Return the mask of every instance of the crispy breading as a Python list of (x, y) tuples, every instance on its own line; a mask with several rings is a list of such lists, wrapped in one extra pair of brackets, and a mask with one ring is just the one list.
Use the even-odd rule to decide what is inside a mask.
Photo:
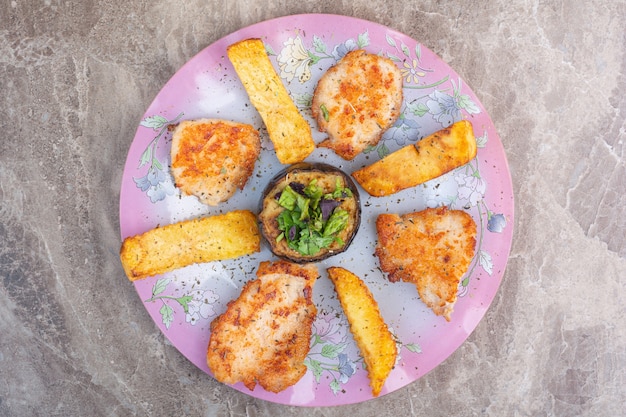
[(273, 143), (278, 160), (285, 165), (303, 161), (314, 149), (315, 145), (309, 124), (300, 113), (275, 70), (267, 54), (262, 39), (247, 39), (231, 45), (227, 48), (227, 54), (248, 94), (250, 100), (261, 116), (267, 128), (268, 134)]
[(309, 351), (312, 332), (312, 325), (317, 313), (312, 297), (313, 287), (319, 274), (314, 264), (299, 265), (282, 261), (272, 262), (262, 262), (257, 271), (257, 278), (245, 284), (239, 297), (230, 302), (225, 312), (211, 322), (211, 334), (207, 350), (207, 364), (218, 381), (229, 384), (241, 382), (252, 391), (257, 383), (270, 392), (280, 392), (298, 382), (307, 370), (304, 361)]
[(348, 320), (352, 333), (366, 365), (373, 396), (378, 396), (388, 376), (395, 365), (397, 354), (397, 348), (395, 340), (382, 317), (377, 303), (369, 289), (361, 279), (350, 271), (340, 267), (331, 267), (327, 269), (329, 277), (334, 284), (337, 295)]
[(351, 160), (369, 146), (373, 146), (378, 143), (383, 133), (389, 129), (399, 117), (403, 98), (402, 85), (402, 76), (400, 70), (394, 62), (388, 58), (360, 50), (355, 50), (348, 53), (321, 77), (314, 92), (311, 110), (320, 131), (328, 133), (328, 138), (319, 144), (320, 147), (326, 147), (333, 150), (344, 159)]
[(457, 295), (460, 281), (467, 271), (474, 256), (476, 237), (476, 225), (471, 215), (461, 210), (451, 210), (444, 206), (402, 215), (394, 214), (380, 214), (376, 221), (378, 241), (375, 253), (379, 257), (381, 269), (388, 274), (388, 278), (391, 282), (402, 281), (414, 283), (422, 301), (438, 315), (444, 316), (446, 320), (450, 321)]
[(121, 262), (128, 278), (133, 281), (160, 274), (193, 264), (233, 258), (260, 251), (260, 235), (256, 217), (252, 212), (245, 210), (237, 210), (224, 214), (188, 220), (152, 229), (142, 234), (125, 238), (121, 247), (120, 254)]
[(175, 128), (172, 135), (171, 158), (171, 169), (176, 185), (184, 194), (196, 196), (201, 202), (213, 206), (227, 200), (239, 189), (243, 189), (253, 170), (261, 149), (259, 133), (252, 125), (216, 119), (200, 119), (180, 122)]
[(407, 188), (413, 187), (440, 176), (467, 163), (475, 157), (477, 152), (477, 146), (471, 123), (467, 120), (463, 120), (424, 138), (413, 145), (408, 145), (390, 154), (377, 162), (351, 173), (357, 182), (372, 196), (386, 196)]

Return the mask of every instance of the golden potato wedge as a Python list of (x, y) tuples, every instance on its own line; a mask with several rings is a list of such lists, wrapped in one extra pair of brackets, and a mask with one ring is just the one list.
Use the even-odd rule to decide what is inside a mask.
[(436, 132), (424, 138), (413, 145), (408, 145), (390, 154), (377, 162), (351, 173), (357, 182), (371, 195), (377, 197), (390, 195), (407, 188), (413, 187), (440, 176), (454, 169), (467, 163), (475, 157), (477, 152), (477, 146), (471, 122), (463, 120), (453, 124), (449, 127)]
[(267, 128), (269, 136), (274, 145), (276, 154), (279, 161), (284, 164), (291, 164), (303, 161), (315, 148), (310, 126), (300, 113), (271, 63), (265, 49), (263, 42), (259, 39), (247, 39), (231, 45), (227, 48), (227, 53), (252, 103), (261, 116)]
[(373, 396), (378, 396), (388, 376), (395, 364), (397, 353), (397, 347), (393, 336), (389, 330), (381, 315), (376, 301), (368, 288), (360, 278), (351, 272), (341, 267), (329, 267), (326, 272), (333, 283), (340, 302), (348, 320), (352, 333), (366, 365)]
[(212, 216), (179, 222), (150, 230), (142, 234), (124, 239), (120, 252), (121, 263), (129, 280), (133, 281), (160, 274), (196, 263), (200, 263), (233, 258), (260, 251), (260, 233), (258, 228), (256, 216), (251, 212), (246, 210), (237, 210), (225, 214)]

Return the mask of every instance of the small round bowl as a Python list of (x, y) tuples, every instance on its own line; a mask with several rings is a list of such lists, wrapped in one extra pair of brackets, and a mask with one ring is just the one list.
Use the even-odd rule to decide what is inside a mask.
[[(346, 174), (337, 168), (323, 163), (298, 163), (288, 167), (275, 176), (268, 184), (262, 194), (259, 218), (262, 234), (270, 246), (271, 251), (278, 257), (297, 263), (307, 263), (320, 261), (343, 252), (349, 247), (355, 236), (360, 225), (361, 209), (358, 191), (352, 179)], [(277, 202), (285, 186), (295, 183), (302, 184), (294, 187), (301, 189), (309, 184), (312, 180), (316, 180), (316, 185), (323, 189), (324, 194), (335, 191), (337, 178), (341, 181), (341, 185), (351, 191), (352, 196), (346, 196), (336, 199), (340, 204), (336, 207), (346, 210), (349, 214), (346, 227), (337, 234), (340, 240), (336, 240), (329, 246), (311, 254), (304, 254), (290, 247), (286, 238), (278, 238), (284, 232), (279, 229), (277, 218), (285, 209)]]

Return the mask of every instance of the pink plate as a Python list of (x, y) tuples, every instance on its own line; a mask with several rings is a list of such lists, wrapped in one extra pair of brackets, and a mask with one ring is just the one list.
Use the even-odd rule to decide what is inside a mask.
[[(514, 208), (511, 180), (503, 147), (491, 119), (473, 92), (447, 64), (413, 39), (378, 24), (345, 16), (310, 14), (280, 18), (255, 24), (229, 35), (202, 50), (170, 79), (144, 114), (129, 151), (123, 177), (120, 202), (121, 238), (139, 234), (155, 227), (195, 217), (245, 208), (256, 212), (261, 193), (268, 181), (284, 167), (277, 160), (258, 113), (254, 110), (227, 57), (226, 46), (245, 38), (261, 38), (277, 71), (302, 113), (310, 121), (317, 143), (323, 139), (310, 115), (311, 97), (319, 77), (349, 50), (360, 48), (393, 59), (404, 74), (404, 101), (398, 122), (384, 136), (379, 144), (348, 163), (326, 149), (316, 149), (306, 161), (331, 163), (349, 173), (458, 120), (467, 119), (473, 124), (479, 147), (477, 157), (468, 164), (422, 186), (383, 198), (373, 198), (361, 189), (362, 224), (352, 245), (347, 251), (318, 264), (321, 275), (315, 286), (314, 300), (318, 309), (305, 376), (294, 386), (276, 395), (257, 386), (252, 392), (239, 383), (234, 388), (252, 396), (274, 402), (300, 406), (329, 406), (361, 402), (372, 398), (366, 371), (326, 272), (328, 266), (342, 266), (360, 276), (367, 283), (380, 307), (382, 315), (397, 338), (399, 357), (380, 395), (397, 390), (432, 370), (459, 347), (482, 319), (501, 282), (511, 245)], [(475, 259), (459, 287), (459, 297), (450, 323), (432, 313), (420, 300), (413, 284), (389, 283), (379, 269), (377, 258), (373, 255), (376, 242), (375, 217), (384, 211), (399, 214), (442, 205), (468, 211), (479, 226)], [(237, 297), (244, 283), (254, 278), (259, 262), (274, 259), (264, 241), (261, 252), (234, 260), (194, 265), (169, 273), (138, 281), (134, 284), (144, 306), (162, 332), (181, 353), (210, 376), (205, 360), (211, 321), (225, 310), (227, 302)], [(167, 127), (182, 119), (219, 118), (252, 124), (262, 132), (263, 148), (254, 173), (243, 190), (217, 208), (205, 206), (194, 197), (182, 196), (173, 184), (169, 171), (170, 136)]]

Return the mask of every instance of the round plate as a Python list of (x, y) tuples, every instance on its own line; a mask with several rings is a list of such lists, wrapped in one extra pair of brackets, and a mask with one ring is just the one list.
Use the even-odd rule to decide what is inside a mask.
[[(459, 347), (481, 320), (499, 287), (511, 245), (514, 208), (510, 176), (503, 148), (491, 119), (473, 92), (447, 64), (413, 39), (378, 24), (345, 16), (309, 14), (285, 17), (259, 23), (230, 34), (201, 51), (185, 65), (165, 85), (145, 113), (129, 151), (123, 175), (120, 202), (121, 238), (139, 234), (161, 225), (237, 209), (257, 210), (259, 198), (269, 179), (284, 168), (276, 158), (262, 122), (226, 56), (226, 46), (246, 38), (262, 38), (274, 66), (298, 107), (310, 122), (317, 143), (323, 139), (309, 113), (312, 95), (319, 77), (349, 51), (359, 48), (391, 58), (401, 69), (404, 80), (404, 100), (400, 118), (377, 145), (348, 163), (327, 149), (316, 149), (305, 161), (330, 163), (350, 173), (405, 145), (410, 144), (463, 118), (472, 121), (479, 148), (477, 157), (468, 164), (426, 184), (383, 198), (373, 198), (361, 190), (362, 224), (350, 249), (317, 264), (321, 275), (314, 287), (314, 301), (318, 309), (305, 375), (295, 386), (275, 395), (258, 386), (252, 392), (239, 383), (232, 387), (252, 396), (273, 402), (302, 406), (331, 406), (365, 401), (372, 398), (367, 372), (325, 270), (330, 266), (341, 266), (360, 276), (370, 288), (391, 331), (397, 337), (398, 359), (382, 390), (381, 396), (411, 383), (437, 366)], [(422, 303), (413, 284), (387, 282), (373, 253), (376, 243), (375, 216), (384, 212), (400, 214), (442, 205), (469, 212), (478, 224), (476, 255), (459, 288), (459, 297), (450, 323), (435, 315)], [(260, 253), (227, 261), (194, 265), (134, 283), (144, 306), (162, 332), (181, 353), (209, 375), (205, 357), (212, 320), (224, 311), (228, 302), (238, 296), (243, 284), (254, 278), (259, 262), (274, 259), (264, 241)], [(167, 127), (181, 120), (206, 117), (226, 119), (252, 124), (262, 132), (263, 148), (254, 172), (244, 189), (218, 207), (204, 206), (194, 197), (182, 196), (175, 187), (169, 172), (170, 135)]]

